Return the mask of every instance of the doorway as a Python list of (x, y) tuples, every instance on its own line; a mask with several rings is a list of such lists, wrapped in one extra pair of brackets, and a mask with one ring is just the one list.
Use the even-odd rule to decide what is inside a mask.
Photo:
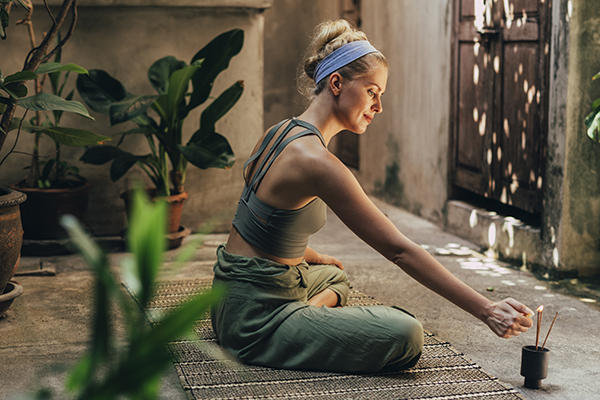
[(451, 196), (483, 204), (492, 209), (505, 208), (512, 212), (538, 219), (542, 209), (548, 114), (548, 77), (550, 37), (550, 1), (538, 0), (454, 0), (454, 15), (451, 129)]

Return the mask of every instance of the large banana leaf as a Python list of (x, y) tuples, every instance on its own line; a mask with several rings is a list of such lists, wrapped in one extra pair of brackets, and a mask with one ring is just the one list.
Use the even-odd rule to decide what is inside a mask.
[(203, 136), (202, 139), (194, 143), (189, 143), (185, 146), (178, 146), (179, 150), (190, 163), (201, 169), (216, 168), (228, 169), (232, 167), (235, 161), (235, 156), (226, 138), (214, 131)]
[(240, 29), (235, 29), (224, 33), (216, 37), (196, 54), (192, 59), (192, 63), (198, 60), (203, 60), (201, 67), (192, 80), (193, 88), (192, 96), (188, 105), (188, 109), (191, 110), (205, 102), (210, 94), (214, 81), (220, 72), (227, 68), (232, 57), (238, 54), (241, 50), (244, 40), (244, 31)]
[(190, 81), (201, 66), (194, 64), (180, 69), (172, 73), (169, 79), (168, 94), (160, 95), (153, 106), (154, 109), (168, 125), (172, 126), (179, 120), (183, 119), (187, 115), (180, 115), (179, 110), (182, 103), (185, 99), (189, 86)]
[(95, 165), (101, 165), (113, 160), (117, 157), (121, 155), (126, 152), (115, 146), (108, 145), (106, 146), (96, 146), (88, 148), (80, 158), (82, 162)]
[(242, 95), (244, 88), (244, 82), (240, 80), (227, 89), (202, 112), (200, 120), (200, 128), (191, 138), (188, 144), (201, 141), (203, 136), (215, 131), (215, 125), (217, 121), (231, 109)]
[(172, 56), (168, 56), (156, 61), (148, 70), (148, 78), (150, 82), (160, 95), (167, 94), (169, 89), (169, 81), (171, 76), (174, 72), (187, 66), (186, 62), (178, 60)]
[(144, 163), (151, 155), (145, 155), (139, 156), (123, 151), (123, 153), (114, 159), (111, 165), (110, 170), (110, 176), (112, 181), (115, 182), (124, 176), (135, 164), (139, 162)]
[(128, 96), (123, 100), (112, 103), (109, 108), (109, 111), (111, 126), (128, 121), (132, 120), (145, 113), (148, 108), (154, 103), (158, 96), (154, 95), (142, 95), (138, 96)]
[(38, 94), (18, 100), (17, 104), (22, 107), (35, 111), (51, 111), (55, 110), (60, 111), (72, 112), (93, 120), (85, 106), (77, 101), (68, 101), (58, 96), (43, 92)]
[(103, 70), (95, 69), (89, 71), (88, 75), (82, 74), (78, 76), (76, 83), (77, 90), (88, 106), (95, 111), (104, 114), (109, 115), (110, 111), (110, 106), (115, 102), (123, 100), (127, 97), (127, 92), (122, 84)]

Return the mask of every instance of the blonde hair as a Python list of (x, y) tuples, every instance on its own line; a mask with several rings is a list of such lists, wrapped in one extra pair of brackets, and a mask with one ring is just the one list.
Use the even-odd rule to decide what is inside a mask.
[[(327, 21), (323, 22), (316, 27), (311, 43), (308, 48), (303, 61), (303, 69), (299, 78), (299, 90), (302, 94), (311, 99), (323, 91), (327, 84), (328, 80), (324, 79), (317, 83), (314, 82), (314, 75), (317, 65), (326, 57), (337, 49), (350, 42), (362, 40), (368, 40), (366, 34), (353, 26), (346, 20), (342, 19), (332, 21)], [(378, 52), (368, 54), (348, 64), (337, 71), (344, 79), (353, 80), (368, 73), (377, 65), (384, 65), (387, 69), (388, 65), (388, 61), (382, 53)]]

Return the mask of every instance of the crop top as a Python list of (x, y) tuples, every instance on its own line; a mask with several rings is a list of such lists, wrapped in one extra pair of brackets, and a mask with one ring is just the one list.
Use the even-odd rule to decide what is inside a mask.
[[(324, 139), (317, 128), (306, 122), (293, 118), (281, 122), (272, 128), (267, 134), (256, 153), (249, 158), (244, 165), (244, 176), (247, 166), (260, 157), (279, 129), (288, 121), (290, 122), (276, 139), (255, 171), (250, 181), (245, 177), (245, 186), (238, 204), (237, 210), (233, 221), (233, 225), (243, 238), (252, 245), (269, 254), (283, 258), (296, 258), (304, 255), (308, 242), (308, 237), (318, 231), (326, 223), (326, 205), (321, 199), (317, 198), (301, 208), (293, 210), (278, 209), (267, 204), (256, 196), (256, 191), (264, 176), (271, 166), (276, 158), (290, 142), (301, 137), (309, 135), (316, 135), (325, 146)], [(306, 129), (284, 140), (289, 131), (298, 125)]]

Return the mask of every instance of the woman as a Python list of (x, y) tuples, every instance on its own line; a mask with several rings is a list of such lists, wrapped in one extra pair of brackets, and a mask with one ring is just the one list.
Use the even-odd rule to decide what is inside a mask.
[(214, 284), (224, 284), (228, 289), (226, 298), (212, 308), (213, 327), (223, 347), (243, 362), (270, 367), (360, 373), (402, 369), (413, 366), (420, 357), (423, 344), (422, 326), (410, 313), (396, 307), (345, 307), (349, 286), (341, 261), (331, 256), (320, 254), (307, 247), (308, 237), (324, 226), (326, 215), (326, 204), (359, 237), (418, 281), (484, 322), (499, 336), (508, 338), (526, 331), (532, 324), (527, 307), (510, 298), (494, 304), (456, 278), (427, 252), (404, 236), (368, 198), (353, 175), (327, 148), (329, 141), (339, 132), (345, 129), (361, 134), (383, 108), (381, 99), (386, 89), (388, 70), (386, 58), (368, 42), (366, 36), (343, 20), (322, 24), (318, 27), (304, 66), (305, 75), (314, 81), (311, 104), (299, 117), (283, 121), (266, 132), (258, 143), (244, 167), (245, 188), (242, 194), (227, 243), (218, 248)]

